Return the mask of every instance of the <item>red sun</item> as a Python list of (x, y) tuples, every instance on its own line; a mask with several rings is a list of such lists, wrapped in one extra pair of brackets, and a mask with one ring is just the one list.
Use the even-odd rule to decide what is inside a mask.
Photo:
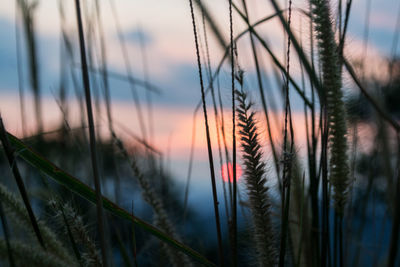
[[(223, 166), (221, 168), (221, 174), (224, 182), (229, 182), (233, 183), (233, 167), (232, 163), (229, 162), (228, 164), (223, 164)], [(238, 182), (242, 174), (242, 168), (240, 167), (241, 166), (236, 164), (236, 174), (237, 180)]]

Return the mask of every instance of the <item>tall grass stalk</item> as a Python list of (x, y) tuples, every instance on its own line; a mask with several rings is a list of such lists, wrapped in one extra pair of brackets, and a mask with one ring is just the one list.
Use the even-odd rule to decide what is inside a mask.
[(270, 207), (271, 205), (268, 194), (268, 187), (264, 184), (267, 182), (265, 170), (265, 164), (262, 160), (262, 156), (261, 147), (258, 140), (257, 128), (254, 116), (255, 112), (251, 111), (253, 104), (248, 102), (246, 93), (236, 90), (236, 98), (238, 102), (237, 112), (241, 144), (243, 154), (242, 157), (245, 167), (244, 174), (254, 226), (254, 239), (258, 262), (260, 266), (275, 266), (276, 262), (276, 257), (274, 249), (274, 245), (273, 232), (270, 215)]
[(87, 227), (84, 222), (82, 217), (71, 203), (65, 202), (58, 199), (51, 199), (49, 202), (50, 207), (54, 210), (54, 215), (52, 218), (58, 228), (62, 228), (63, 232), (67, 232), (73, 247), (79, 245), (82, 249), (81, 248), (82, 254), (78, 251), (74, 252), (78, 255), (79, 263), (85, 266), (89, 266), (93, 265), (97, 266), (101, 265), (101, 257), (97, 247), (94, 241), (90, 236)]
[(109, 131), (113, 132), (112, 114), (111, 105), (110, 101), (111, 101), (108, 70), (107, 67), (107, 53), (104, 38), (104, 32), (103, 25), (101, 17), (101, 10), (100, 5), (98, 0), (95, 1), (96, 17), (96, 22), (98, 30), (99, 36), (100, 49), (101, 61), (101, 76), (103, 84), (103, 90), (105, 99), (106, 109)]
[[(294, 186), (293, 195), (296, 201), (300, 202), (292, 205), (295, 214), (299, 221), (298, 227), (295, 226), (291, 232), (293, 236), (294, 235), (298, 236), (298, 244), (295, 244), (296, 240), (297, 239), (293, 238), (293, 242), (294, 244), (293, 249), (295, 250), (297, 245), (297, 251), (294, 251), (293, 255), (294, 261), (294, 266), (310, 266), (311, 259), (310, 249), (311, 245), (307, 236), (305, 236), (307, 230), (309, 226), (307, 205), (304, 192), (305, 190), (305, 175), (304, 172), (301, 181), (299, 176), (297, 175)], [(302, 255), (305, 264), (301, 264), (302, 260)], [(300, 231), (300, 233), (297, 232)]]
[[(286, 70), (279, 61), (270, 48), (265, 40), (255, 31), (255, 27), (267, 22), (276, 17), (279, 13), (283, 12), (282, 10), (277, 13), (267, 16), (259, 20), (251, 25), (247, 22), (245, 15), (238, 9), (236, 5), (232, 1), (232, 6), (242, 19), (244, 19), (248, 25), (248, 28), (243, 31), (235, 37), (233, 43), (235, 43), (249, 32), (253, 33), (256, 38), (271, 57), (273, 61), (279, 69), (281, 71), (286, 75)], [(205, 92), (206, 97), (211, 90), (211, 85), (213, 81), (217, 79), (221, 69), (224, 63), (230, 56), (230, 50), (231, 44), (229, 43), (226, 47), (224, 42), (221, 41), (219, 44), (225, 52), (219, 63)], [(290, 82), (296, 91), (299, 95), (304, 101), (306, 105), (311, 107), (311, 103), (304, 94), (300, 87), (294, 79), (290, 76), (288, 76)], [(222, 34), (212, 27), (211, 28), (216, 37)], [(195, 111), (197, 111), (202, 105), (201, 99), (196, 106)], [(207, 21), (211, 24), (214, 23), (209, 21), (210, 17), (204, 16)], [(280, 74), (279, 77), (279, 83), (280, 81)], [(276, 107), (274, 105), (273, 109)]]
[[(154, 189), (149, 182), (144, 176), (140, 170), (137, 163), (135, 158), (131, 159), (130, 158), (126, 149), (124, 145), (120, 139), (118, 139), (114, 132), (113, 135), (114, 141), (121, 152), (125, 159), (129, 161), (131, 168), (141, 187), (143, 191), (143, 197), (146, 202), (151, 206), (154, 212), (154, 223), (170, 236), (179, 241), (180, 239), (173, 224), (172, 223), (165, 209), (164, 204)], [(187, 257), (163, 243), (163, 247), (173, 266), (187, 266), (191, 264), (187, 258)]]
[(18, 187), (20, 193), (24, 203), (26, 209), (28, 213), (31, 225), (41, 246), (45, 249), (45, 244), (40, 230), (38, 224), (37, 220), (33, 212), (29, 199), (24, 182), (21, 176), (16, 160), (15, 155), (15, 151), (12, 147), (8, 139), (6, 130), (4, 126), (2, 118), (0, 113), (0, 136), (1, 142), (9, 164)]
[[(312, 247), (314, 256), (312, 260), (313, 266), (318, 266), (320, 263), (320, 240), (319, 236), (316, 231), (319, 229), (320, 221), (320, 215), (318, 205), (318, 190), (320, 182), (320, 178), (317, 172), (317, 149), (318, 141), (317, 137), (318, 133), (316, 133), (317, 129), (316, 123), (318, 119), (316, 115), (315, 86), (310, 82), (311, 92), (311, 102), (312, 104), (310, 108), (311, 124), (311, 147), (308, 147), (308, 165), (309, 169), (310, 181), (309, 192), (311, 201), (312, 221), (312, 226), (309, 232), (309, 236), (312, 241), (313, 245)], [(310, 54), (310, 59), (312, 68), (315, 72), (314, 47), (314, 31), (313, 22), (310, 18), (309, 23), (309, 28), (310, 42), (309, 46)], [(311, 13), (311, 3), (309, 2), (308, 8)], [(306, 104), (304, 109), (307, 110)]]
[[(223, 145), (224, 149), (225, 161), (226, 166), (229, 166), (230, 161), (231, 162), (227, 144), (227, 141), (225, 128), (225, 124), (224, 115), (223, 117), (224, 110), (221, 95), (221, 90), (220, 85), (218, 79), (218, 97), (220, 113), (220, 126), (222, 137)], [(228, 170), (228, 178), (229, 184), (228, 182), (229, 202), (229, 208), (232, 208), (232, 200), (233, 202), (232, 193), (232, 189), (230, 185), (231, 178), (232, 178)], [(229, 218), (231, 217), (226, 217)]]
[(328, 140), (329, 136), (328, 131), (328, 117), (326, 108), (321, 107), (321, 117), (320, 121), (321, 125), (321, 161), (320, 166), (321, 172), (322, 186), (322, 190), (321, 225), (321, 260), (320, 265), (324, 267), (330, 262), (330, 251), (329, 246), (330, 240), (329, 229), (329, 207), (328, 184)]
[(322, 64), (323, 80), (324, 92), (326, 96), (326, 104), (329, 126), (329, 132), (330, 160), (330, 179), (335, 191), (334, 197), (335, 201), (335, 207), (338, 213), (342, 214), (346, 199), (348, 180), (348, 174), (347, 137), (346, 139), (347, 130), (345, 116), (346, 116), (342, 99), (341, 82), (341, 74), (338, 55), (332, 27), (329, 1), (311, 0), (312, 6), (313, 20), (315, 25)]
[(350, 13), (352, 5), (352, 0), (347, 0), (346, 7), (345, 15), (345, 19), (343, 25), (343, 29), (341, 29), (340, 34), (341, 32), (339, 45), (338, 47), (340, 58), (344, 57), (343, 56), (343, 52), (345, 44), (345, 39), (347, 32), (348, 24), (350, 16)]
[[(112, 114), (109, 75), (107, 64), (108, 61), (107, 56), (107, 51), (104, 38), (105, 35), (104, 32), (102, 19), (101, 6), (98, 0), (95, 0), (95, 15), (96, 23), (98, 30), (98, 40), (100, 44), (100, 53), (101, 63), (100, 72), (103, 86), (103, 90), (106, 112), (107, 119), (108, 125), (108, 129), (111, 136), (114, 131), (113, 118)], [(118, 172), (118, 166), (117, 161), (115, 155), (115, 148), (113, 145), (112, 149), (113, 153), (111, 155), (111, 162), (115, 171), (114, 173), (115, 183), (115, 191), (114, 189), (115, 200), (118, 204), (120, 202), (121, 188), (121, 182), (120, 176)]]
[[(282, 188), (282, 212), (280, 252), (279, 259), (279, 266), (283, 267), (285, 263), (286, 243), (287, 237), (289, 216), (291, 180), (292, 172), (292, 161), (294, 142), (293, 125), (292, 127), (291, 112), (290, 100), (289, 91), (289, 80), (290, 79), (286, 78), (285, 85), (285, 106), (284, 127), (283, 150), (283, 159)], [(291, 37), (292, 36), (288, 35), (287, 42), (286, 61), (287, 59), (286, 70), (288, 76), (290, 72), (290, 55)], [(293, 1), (289, 0), (288, 16), (288, 20), (287, 24), (289, 28), (291, 24), (292, 8), (292, 2)], [(287, 148), (288, 140), (288, 133), (290, 130), (290, 149)]]
[(233, 187), (232, 218), (232, 242), (233, 266), (237, 266), (237, 174), (236, 167), (237, 169), (236, 156), (236, 116), (235, 93), (235, 73), (234, 66), (235, 68), (234, 55), (234, 47), (235, 45), (233, 41), (233, 29), (232, 6), (232, 0), (229, 0), (229, 14), (230, 36), (230, 48), (231, 70), (231, 86), (232, 108), (232, 154), (233, 176)]
[[(253, 25), (250, 24), (247, 20), (245, 15), (233, 4), (233, 7), (235, 10), (248, 26), (248, 29), (259, 42), (260, 44), (266, 51), (269, 55), (271, 57), (272, 61), (279, 71), (284, 74), (285, 78), (289, 79), (290, 84), (294, 87), (293, 88), (299, 95), (305, 103), (306, 105), (311, 107), (311, 103), (310, 101), (306, 96), (301, 88), (293, 78), (288, 73), (287, 75), (286, 69), (281, 63), (275, 54), (270, 47), (266, 39), (266, 38), (261, 37), (259, 33), (255, 30)], [(282, 15), (282, 11), (283, 10), (277, 9), (276, 13), (268, 18), (272, 18), (276, 16), (281, 17)], [(280, 79), (281, 75), (278, 75), (280, 81)], [(291, 39), (293, 40), (293, 36)], [(312, 75), (313, 77), (316, 75)]]
[[(347, 135), (346, 116), (342, 96), (341, 72), (340, 61), (332, 27), (330, 7), (330, 2), (327, 0), (322, 1), (316, 0), (311, 0), (312, 8), (312, 16), (315, 27), (322, 66), (323, 84), (325, 97), (325, 101), (324, 105), (326, 106), (328, 123), (328, 143), (330, 151), (329, 168), (330, 166), (329, 182), (332, 184), (334, 191), (333, 197), (335, 202), (335, 212), (334, 229), (337, 229), (337, 236), (335, 230), (334, 245), (334, 252), (339, 245), (339, 260), (341, 265), (343, 264), (342, 237), (342, 230), (344, 207), (348, 190), (348, 182), (349, 171), (347, 149)], [(334, 262), (336, 262), (336, 255), (334, 255)]]
[(77, 247), (77, 245), (72, 233), (72, 231), (70, 225), (70, 224), (67, 219), (66, 215), (62, 206), (60, 204), (60, 209), (62, 214), (63, 220), (64, 223), (67, 230), (68, 237), (71, 243), (72, 248), (76, 258), (81, 267), (83, 266), (82, 264), (82, 260), (81, 255)]
[[(270, 118), (264, 92), (264, 88), (261, 75), (261, 70), (260, 66), (254, 37), (251, 31), (249, 35), (250, 39), (251, 47), (255, 66), (256, 70), (258, 87), (261, 101), (264, 113), (266, 120), (266, 125), (268, 134), (269, 142), (271, 149), (272, 154), (275, 165), (277, 176), (279, 176), (280, 170), (278, 157), (274, 141), (272, 138), (271, 126), (270, 122)], [(248, 23), (249, 23), (249, 16), (246, 1), (242, 0), (245, 15)]]
[(194, 0), (196, 7), (198, 7), (204, 15), (210, 27), (218, 41), (220, 45), (224, 48), (228, 45), (227, 44), (222, 32), (216, 22), (214, 18), (207, 7), (206, 6), (201, 0)]
[[(291, 210), (294, 210), (295, 215), (300, 222), (300, 234), (296, 264), (300, 267), (302, 254), (304, 254), (304, 261), (306, 266), (314, 266), (312, 262), (315, 261), (319, 254), (319, 239), (318, 235), (313, 234), (313, 228), (318, 230), (317, 226), (314, 228), (310, 222), (310, 217), (308, 211), (308, 202), (306, 197), (314, 198), (311, 192), (311, 184), (307, 195), (305, 195), (306, 188), (304, 183), (305, 173), (303, 172), (302, 184), (300, 187), (300, 178), (301, 172), (298, 160), (292, 164), (294, 164), (295, 172), (293, 176), (294, 180), (294, 187), (292, 191), (295, 199)], [(309, 108), (305, 103), (303, 107), (304, 113), (306, 134), (307, 150), (307, 161), (309, 172), (309, 176), (310, 184), (318, 182), (316, 175), (316, 161), (315, 157), (316, 151), (315, 120), (315, 105), (314, 90), (311, 83), (312, 105), (309, 113)], [(303, 90), (306, 91), (304, 69), (302, 65), (300, 67), (302, 84)], [(318, 213), (318, 199), (315, 195), (315, 203), (311, 203), (313, 209), (312, 212), (317, 211)], [(309, 24), (310, 28), (310, 48), (313, 47), (312, 28), (312, 23), (311, 20)], [(296, 236), (297, 229), (291, 232)], [(313, 58), (313, 48), (311, 49), (311, 58)], [(300, 27), (302, 27), (302, 18), (300, 18)], [(311, 61), (313, 68), (314, 66), (314, 60)], [(317, 257), (311, 256), (313, 252)], [(294, 159), (298, 159), (297, 154)], [(313, 221), (313, 213), (311, 219)], [(295, 238), (292, 239), (296, 242)]]
[[(213, 80), (211, 64), (209, 47), (208, 42), (206, 22), (205, 16), (202, 10), (202, 20), (207, 59), (207, 76), (209, 84), (211, 91), (212, 102), (214, 110), (215, 123), (215, 127), (217, 132), (217, 144), (219, 160), (220, 169), (224, 168), (223, 167), (224, 157), (223, 158), (222, 147), (223, 147), (226, 153), (225, 154), (226, 157), (225, 162), (227, 167), (229, 164), (229, 159), (228, 150), (226, 146), (226, 141), (220, 139), (226, 134), (222, 132), (223, 128), (222, 123), (224, 119), (224, 113), (222, 107), (220, 111), (221, 115), (219, 117), (219, 113), (216, 99), (215, 92), (214, 80)], [(221, 177), (222, 186), (223, 190), (225, 211), (226, 213), (226, 217), (228, 220), (228, 228), (229, 226), (229, 221), (230, 215), (229, 208), (233, 206), (231, 204), (233, 200), (230, 198), (228, 203), (227, 191), (226, 188), (228, 184), (229, 191), (231, 189), (230, 182), (226, 183), (223, 179), (223, 177)], [(217, 80), (218, 91), (220, 88), (219, 80)], [(227, 176), (230, 176), (229, 172)], [(220, 142), (223, 141), (223, 144)]]
[[(115, 23), (116, 31), (118, 36), (121, 52), (123, 56), (123, 59), (126, 71), (126, 75), (131, 81), (133, 73), (126, 44), (124, 35), (121, 28), (114, 0), (109, 0), (112, 15)], [(143, 114), (137, 91), (137, 88), (135, 88), (134, 83), (130, 82), (130, 87), (137, 115), (137, 119), (138, 119), (143, 140), (147, 141), (147, 132)], [(146, 85), (145, 88), (149, 88)]]
[[(81, 86), (80, 86), (74, 70), (72, 59), (75, 58), (74, 48), (70, 37), (67, 32), (66, 24), (66, 20), (64, 8), (64, 1), (60, 0), (59, 3), (60, 24), (63, 46), (67, 55), (69, 55), (65, 57), (66, 62), (64, 63), (70, 66), (69, 70), (70, 76), (79, 108), (80, 112), (80, 124), (82, 129), (86, 128), (85, 116), (83, 99), (81, 90)], [(83, 140), (87, 143), (85, 131), (81, 132)]]
[(25, 37), (26, 43), (26, 48), (28, 52), (29, 70), (29, 74), (31, 89), (33, 93), (34, 97), (34, 102), (36, 121), (37, 132), (42, 132), (43, 130), (42, 105), (41, 102), (41, 92), (39, 72), (39, 63), (37, 47), (37, 42), (35, 32), (34, 33), (35, 27), (34, 12), (37, 7), (38, 3), (37, 1), (28, 2), (27, 0), (17, 0), (18, 6), (21, 11), (24, 28)]
[[(218, 155), (219, 163), (219, 167), (220, 171), (223, 167), (224, 160), (222, 152), (221, 135), (221, 131), (218, 107), (217, 108), (217, 103), (215, 95), (215, 88), (214, 84), (215, 82), (212, 75), (212, 72), (210, 56), (209, 45), (207, 31), (205, 15), (202, 9), (202, 25), (204, 37), (205, 51), (201, 50), (206, 67), (206, 75), (210, 90), (214, 114), (215, 125), (217, 142)], [(223, 180), (223, 177), (221, 177), (222, 189), (223, 189), (224, 203), (226, 217), (228, 220), (228, 229), (230, 224), (229, 220), (230, 216), (229, 208), (231, 208), (232, 199), (229, 199), (229, 202), (228, 202), (226, 186), (228, 184), (229, 190), (231, 190), (230, 183), (227, 183)], [(201, 45), (201, 38), (200, 40), (201, 35), (199, 33), (199, 42)], [(223, 120), (224, 115), (222, 110), (221, 119)], [(227, 150), (226, 146), (223, 147)], [(228, 164), (228, 162), (225, 163)]]
[[(393, 142), (396, 133), (399, 146), (400, 123), (386, 98), (386, 87), (397, 87), (397, 48), (399, 33), (394, 32), (388, 81), (376, 88), (363, 69), (359, 77), (345, 52), (350, 44), (346, 39), (351, 25), (352, 0), (338, 0), (337, 10), (333, 0), (308, 0), (309, 10), (293, 8), (300, 18), (299, 30), (291, 25), (292, 0), (269, 0), (274, 13), (255, 22), (251, 10), (247, 8), (246, 1), (225, 0), (226, 18), (223, 32), (213, 15), (214, 5), (206, 6), (203, 0), (189, 0), (201, 94), (193, 115), (192, 140), (183, 207), (184, 227), (190, 232), (187, 241), (193, 241), (194, 233), (184, 219), (190, 214), (188, 203), (195, 149), (197, 112), (203, 109), (218, 246), (219, 264), (274, 266), (337, 266), (365, 264), (395, 266), (399, 260), (400, 206), (399, 148), (397, 162)], [(41, 106), (43, 98), (40, 75), (39, 39), (37, 33), (38, 0), (16, 0), (16, 24), (21, 23), (21, 33), (16, 26), (17, 66), (23, 136), (27, 135), (24, 85), (33, 91), (33, 114), (37, 133), (24, 139), (24, 142), (37, 142), (41, 152), (54, 156), (54, 163), (68, 158), (49, 147), (53, 142), (67, 150), (72, 149), (82, 152), (82, 146), (71, 146), (67, 135), (90, 146), (95, 190), (50, 162), (5, 130), (0, 117), (0, 136), (7, 161), (4, 165), (11, 168), (22, 200), (5, 187), (0, 185), (0, 215), (3, 225), (3, 237), (0, 241), (0, 262), (19, 266), (28, 263), (34, 266), (108, 265), (114, 260), (115, 252), (129, 266), (164, 261), (149, 259), (143, 256), (154, 243), (153, 237), (159, 238), (161, 252), (149, 251), (153, 255), (165, 255), (171, 266), (190, 266), (193, 259), (207, 266), (215, 266), (206, 258), (182, 243), (175, 220), (166, 210), (171, 202), (166, 193), (170, 187), (163, 171), (163, 153), (154, 147), (152, 93), (159, 93), (160, 89), (150, 83), (143, 35), (139, 35), (139, 47), (142, 58), (143, 80), (135, 77), (121, 18), (117, 13), (117, 1), (109, 0), (110, 9), (126, 70), (125, 76), (108, 68), (105, 11), (98, 0), (75, 2), (77, 17), (81, 63), (75, 64), (74, 37), (67, 33), (67, 19), (63, 1), (59, 0), (61, 28), (59, 98), (58, 104), (62, 113), (61, 129), (44, 133)], [(253, 104), (248, 101), (236, 46), (244, 36), (249, 37), (248, 51), (254, 60), (255, 93), (261, 97), (265, 135), (272, 151), (279, 187), (274, 198), (269, 190), (269, 177), (263, 155)], [(72, 193), (80, 195), (79, 202), (97, 205), (96, 217), (98, 236), (93, 239), (75, 208), (60, 198), (49, 206), (43, 204), (43, 198), (48, 198), (51, 189), (42, 175), (44, 187), (40, 186), (30, 189), (22, 178), (21, 159), (63, 187), (55, 187), (63, 196)], [(227, 239), (230, 251), (224, 254), (215, 169), (206, 99), (212, 97), (220, 167), (232, 163), (234, 175), (228, 171), (228, 182), (222, 182), (227, 222)], [(152, 209), (154, 227), (121, 207), (123, 196), (117, 171), (125, 170), (127, 161), (143, 195), (143, 199)], [(111, 94), (112, 86), (111, 79), (127, 82), (132, 94), (141, 136), (137, 136), (113, 118)], [(342, 77), (347, 74), (361, 92), (359, 99), (365, 101), (368, 110), (366, 118), (347, 120), (342, 89)], [(295, 152), (291, 99), (297, 97), (304, 109), (299, 115), (305, 118), (306, 158)], [(261, 26), (274, 18), (283, 26), (284, 55), (274, 50)], [(219, 80), (228, 77), (228, 102), (232, 104), (232, 151), (228, 150), (224, 113)], [(68, 87), (71, 80), (81, 111), (81, 127), (71, 128), (68, 121)], [(240, 195), (236, 175), (236, 141), (241, 144), (244, 167), (244, 184), (247, 188), (247, 198)], [(106, 174), (115, 170), (116, 177), (104, 176), (114, 187), (115, 203), (102, 196), (100, 173), (102, 155)], [(36, 216), (49, 209), (55, 214), (55, 230), (33, 214), (29, 190), (41, 196), (34, 203)], [(128, 133), (130, 139), (144, 148), (144, 153), (129, 154), (115, 132), (120, 130)], [(98, 113), (96, 127), (100, 124), (104, 109), (113, 147), (100, 139), (100, 131), (96, 131), (93, 112)], [(371, 15), (371, 0), (366, 0), (367, 6), (361, 63), (365, 66)], [(368, 229), (382, 228), (371, 235), (372, 242), (381, 244), (368, 258), (365, 244), (356, 244), (368, 236)], [(271, 65), (280, 101), (275, 102), (275, 95), (264, 80), (269, 72), (262, 66), (266, 62)], [(357, 130), (361, 123), (378, 131), (372, 133), (372, 149), (363, 146), (362, 131)], [(353, 127), (353, 158), (349, 160), (347, 153), (347, 123)], [(103, 208), (119, 219), (129, 220), (134, 229), (122, 228), (107, 232), (111, 229), (127, 225), (110, 217), (104, 219)], [(273, 134), (274, 128), (282, 130), (282, 152), (278, 151)], [(138, 87), (144, 88), (148, 109), (142, 113)], [(221, 60), (214, 71), (211, 67), (211, 52), (221, 52)], [(210, 51), (208, 33), (212, 34), (221, 51)], [(194, 7), (201, 11), (203, 36), (195, 20)], [(236, 14), (244, 29), (234, 35), (234, 21)], [(311, 23), (305, 40), (302, 35), (304, 18)], [(382, 202), (387, 212), (379, 219), (374, 212), (380, 210)], [(290, 65), (301, 68), (301, 83), (295, 73)], [(284, 121), (277, 116), (273, 110), (284, 110)], [(101, 105), (100, 88), (104, 90), (105, 110)], [(139, 163), (149, 164), (149, 175), (144, 172)], [(152, 240), (142, 247), (141, 242), (149, 233)], [(209, 255), (217, 254), (216, 246), (206, 250)], [(137, 258), (136, 241), (141, 245), (141, 256)], [(224, 76), (222, 66), (229, 66), (230, 72)], [(301, 158), (308, 166), (308, 171), (303, 171)], [(90, 141), (84, 134), (88, 123)], [(100, 240), (102, 254), (97, 246), (94, 240)], [(75, 129), (82, 130), (82, 135), (72, 134)], [(137, 225), (147, 233), (135, 232)], [(77, 67), (82, 75), (82, 83), (77, 75)], [(218, 83), (218, 100), (215, 91), (216, 79)], [(400, 25), (400, 10), (395, 25)], [(207, 72), (203, 77), (201, 61)], [(372, 89), (382, 89), (382, 96)], [(176, 204), (176, 215), (182, 206)], [(306, 49), (303, 45), (304, 40), (310, 44)], [(24, 73), (30, 81), (25, 85)], [(295, 63), (291, 51), (297, 54)], [(25, 53), (27, 68), (23, 68)], [(82, 170), (72, 165), (74, 172)], [(247, 218), (247, 208), (253, 220)], [(296, 137), (302, 136), (296, 128)], [(243, 216), (237, 215), (239, 207)], [(240, 84), (241, 91), (234, 90)], [(168, 143), (167, 162), (170, 153)]]
[(290, 26), (287, 22), (283, 15), (280, 11), (282, 10), (278, 4), (276, 0), (270, 0), (271, 3), (275, 11), (278, 15), (279, 19), (285, 30), (288, 35), (289, 37), (290, 35), (292, 45), (298, 55), (299, 58), (301, 63), (304, 67), (309, 77), (311, 83), (313, 83), (317, 89), (317, 93), (320, 94), (321, 88), (321, 84), (315, 72), (304, 51), (301, 47), (298, 40), (294, 34)]
[(21, 121), (21, 125), (23, 136), (27, 136), (26, 125), (26, 121), (25, 100), (23, 72), (22, 66), (21, 49), (21, 37), (19, 23), (21, 15), (21, 10), (18, 5), (20, 4), (16, 0), (15, 5), (15, 28), (16, 50), (17, 62), (18, 82), (20, 111)]
[(396, 257), (398, 258), (399, 243), (400, 221), (400, 166), (400, 135), (397, 135), (398, 156), (397, 163), (397, 176), (395, 197), (394, 208), (394, 213), (393, 211), (394, 217), (392, 223), (391, 237), (390, 244), (387, 267), (394, 267), (396, 262)]
[(203, 111), (205, 123), (206, 134), (209, 163), (211, 179), (212, 186), (212, 190), (214, 206), (214, 210), (216, 223), (218, 244), (219, 262), (222, 267), (223, 263), (223, 259), (222, 238), (221, 233), (219, 213), (217, 192), (216, 185), (214, 169), (214, 165), (211, 145), (211, 141), (208, 122), (207, 111), (205, 97), (205, 93), (203, 81), (201, 64), (200, 60), (199, 47), (196, 26), (193, 5), (192, 0), (189, 0), (193, 29), (195, 42), (197, 61), (200, 82), (202, 101), (203, 107)]
[(102, 262), (103, 266), (108, 266), (106, 244), (104, 226), (104, 218), (102, 200), (101, 185), (99, 173), (97, 149), (96, 146), (96, 138), (94, 126), (91, 98), (89, 77), (87, 64), (86, 57), (86, 52), (84, 35), (81, 14), (80, 5), (80, 1), (76, 0), (75, 4), (79, 37), (81, 59), (82, 69), (82, 78), (84, 86), (85, 95), (87, 112), (87, 116), (89, 125), (90, 145), (92, 168), (97, 200), (96, 204), (97, 210), (97, 215), (98, 233), (100, 240), (100, 244), (102, 255)]
[(396, 57), (399, 40), (400, 35), (399, 31), (395, 30), (400, 28), (400, 6), (399, 4), (397, 13), (396, 24), (395, 29), (393, 35), (391, 50), (391, 59), (392, 59), (389, 65), (389, 84), (392, 85), (393, 79), (393, 70), (394, 64)]

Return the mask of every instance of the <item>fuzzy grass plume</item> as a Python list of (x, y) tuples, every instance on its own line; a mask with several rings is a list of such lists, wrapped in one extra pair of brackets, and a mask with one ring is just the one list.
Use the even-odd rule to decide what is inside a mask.
[(327, 111), (329, 129), (330, 165), (330, 174), (329, 179), (334, 188), (334, 198), (336, 211), (342, 214), (346, 200), (349, 169), (348, 165), (346, 127), (346, 116), (342, 98), (343, 94), (341, 90), (342, 85), (341, 72), (339, 61), (339, 56), (334, 37), (334, 33), (332, 29), (332, 19), (328, 0), (310, 0), (312, 7), (312, 18), (314, 23), (322, 65), (323, 81), (323, 86), (325, 98), (325, 103)]
[[(170, 236), (174, 237), (175, 239), (180, 240), (174, 226), (170, 220), (163, 203), (161, 199), (156, 192), (149, 182), (140, 171), (135, 158), (130, 157), (124, 145), (121, 140), (116, 137), (115, 133), (113, 133), (114, 141), (125, 159), (129, 161), (134, 175), (135, 175), (142, 189), (143, 194), (143, 198), (152, 208), (154, 212), (154, 221), (157, 226)], [(189, 260), (186, 256), (172, 248), (169, 245), (163, 244), (163, 248), (173, 266), (192, 266)]]
[(83, 266), (101, 266), (102, 264), (99, 250), (96, 245), (94, 241), (91, 237), (82, 217), (74, 207), (73, 205), (68, 202), (63, 203), (63, 202), (54, 198), (49, 201), (49, 205), (55, 213), (52, 219), (56, 224), (57, 227), (67, 234), (69, 229), (71, 236), (79, 247), (81, 252), (81, 261), (83, 264)]
[(251, 111), (252, 103), (248, 103), (246, 93), (236, 90), (238, 124), (240, 131), (240, 141), (243, 154), (242, 155), (245, 169), (244, 174), (249, 202), (254, 224), (254, 238), (259, 264), (261, 266), (274, 266), (276, 262), (276, 256), (273, 247), (273, 238), (271, 221), (270, 216), (270, 201), (267, 194), (268, 187), (265, 185), (266, 181), (265, 172), (265, 164), (262, 160), (262, 156), (261, 147), (258, 141), (258, 136), (255, 118), (255, 112)]
[[(30, 222), (26, 209), (23, 204), (19, 198), (18, 198), (5, 187), (2, 185), (0, 185), (0, 198), (4, 206), (5, 211), (14, 224), (21, 229), (31, 229)], [(52, 254), (56, 258), (68, 265), (72, 266), (76, 264), (75, 260), (70, 256), (69, 252), (59, 240), (57, 236), (44, 222), (40, 221), (39, 223), (39, 227), (45, 241), (46, 245), (46, 252), (48, 253), (42, 255)], [(39, 247), (39, 250), (44, 250), (36, 244), (30, 244), (32, 251), (35, 251), (35, 247)], [(33, 231), (29, 234), (33, 235)]]
[[(11, 241), (10, 244), (14, 255), (16, 260), (16, 266), (46, 267), (60, 267), (77, 266), (62, 260), (53, 254), (44, 250), (39, 246), (33, 246), (24, 242), (18, 241)], [(0, 238), (0, 258), (7, 258), (7, 253), (6, 244), (4, 240)]]

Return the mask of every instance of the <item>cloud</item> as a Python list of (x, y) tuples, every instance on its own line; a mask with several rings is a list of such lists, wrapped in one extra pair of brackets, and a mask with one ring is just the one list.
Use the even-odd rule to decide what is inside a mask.
[(136, 27), (124, 33), (124, 35), (126, 38), (126, 40), (135, 44), (140, 44), (142, 41), (144, 45), (150, 45), (154, 43), (154, 38), (149, 32), (144, 30), (140, 27)]

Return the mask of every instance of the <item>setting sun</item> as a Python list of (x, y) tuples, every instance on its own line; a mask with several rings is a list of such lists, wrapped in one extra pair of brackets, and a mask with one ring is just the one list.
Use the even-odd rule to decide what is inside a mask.
[[(224, 164), (221, 168), (221, 174), (224, 182), (228, 182), (229, 180), (232, 184), (233, 180), (233, 167), (232, 163), (229, 162), (228, 164)], [(241, 166), (236, 164), (236, 171), (237, 181), (239, 181), (241, 177), (242, 173), (242, 169)]]

